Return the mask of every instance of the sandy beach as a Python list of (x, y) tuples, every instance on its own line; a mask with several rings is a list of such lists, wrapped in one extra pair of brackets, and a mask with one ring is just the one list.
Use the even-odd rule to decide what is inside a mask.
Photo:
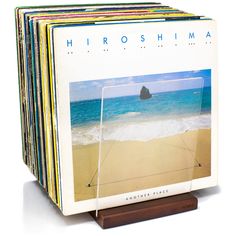
[[(106, 196), (128, 192), (186, 181), (195, 178), (205, 177), (210, 175), (211, 163), (211, 129), (200, 129), (202, 130), (189, 131), (177, 135), (145, 141), (105, 141), (102, 145), (100, 185), (100, 196)], [(97, 168), (99, 143), (86, 145), (73, 145), (74, 186), (75, 194), (75, 201), (90, 199), (96, 197), (97, 181)]]

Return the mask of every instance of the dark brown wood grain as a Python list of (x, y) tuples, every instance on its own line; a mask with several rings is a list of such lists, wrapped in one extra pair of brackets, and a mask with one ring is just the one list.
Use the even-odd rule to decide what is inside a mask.
[(124, 225), (128, 224), (142, 221), (161, 217), (175, 214), (192, 210), (197, 209), (198, 203), (197, 198), (190, 193), (185, 193), (187, 194), (182, 194), (164, 198), (138, 203), (108, 209), (100, 210), (97, 219), (94, 211), (90, 213), (96, 221), (103, 229)]

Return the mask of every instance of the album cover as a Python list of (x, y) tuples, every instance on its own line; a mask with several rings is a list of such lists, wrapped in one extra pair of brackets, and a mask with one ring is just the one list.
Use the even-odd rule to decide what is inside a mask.
[(98, 24), (94, 26), (72, 26), (64, 25), (53, 28), (53, 68), (57, 102), (56, 111), (58, 126), (58, 136), (61, 189), (64, 215), (110, 207), (163, 197), (216, 185), (217, 181), (217, 155), (216, 151), (217, 103), (216, 38), (215, 21), (210, 20), (202, 20), (171, 22), (153, 22), (125, 24)]

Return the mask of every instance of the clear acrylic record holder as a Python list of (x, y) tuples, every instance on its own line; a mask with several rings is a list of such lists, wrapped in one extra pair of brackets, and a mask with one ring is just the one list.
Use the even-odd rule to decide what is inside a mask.
[[(102, 91), (101, 106), (100, 135), (97, 178), (96, 215), (100, 209), (109, 208), (110, 204), (116, 206), (149, 200), (185, 192), (190, 192), (192, 188), (192, 180), (194, 176), (194, 168), (199, 164), (196, 157), (197, 153), (198, 133), (197, 127), (194, 127), (194, 120), (198, 119), (201, 112), (202, 98), (204, 82), (202, 78), (182, 78), (184, 79), (164, 80), (153, 82), (145, 82), (125, 84), (114, 86), (103, 87)], [(113, 199), (111, 203), (111, 195)]]

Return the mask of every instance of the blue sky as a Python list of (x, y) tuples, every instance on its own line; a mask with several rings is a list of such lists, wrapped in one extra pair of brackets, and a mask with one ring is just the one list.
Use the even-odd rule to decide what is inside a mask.
[[(89, 100), (101, 98), (102, 87), (109, 87), (104, 89), (104, 97), (114, 97), (134, 95), (138, 95), (142, 86), (146, 86), (150, 91), (152, 93), (165, 92), (169, 91), (184, 90), (203, 87), (201, 86), (207, 87), (211, 86), (211, 70), (200, 70), (196, 71), (180, 72), (175, 73), (155, 74), (149, 75), (128, 77), (116, 78), (101, 80), (86, 81), (70, 83), (70, 101), (72, 102), (76, 101)], [(184, 79), (185, 80), (182, 82), (176, 80)], [(187, 77), (190, 80), (186, 80)], [(164, 80), (165, 82), (159, 82)]]

